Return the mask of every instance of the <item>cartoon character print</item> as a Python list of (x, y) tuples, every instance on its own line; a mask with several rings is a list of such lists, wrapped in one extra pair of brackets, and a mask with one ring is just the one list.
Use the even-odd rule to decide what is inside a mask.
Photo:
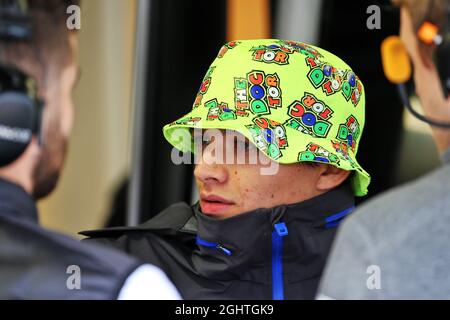
[(359, 103), (362, 90), (362, 86), (360, 81), (353, 71), (340, 69), (334, 67), (328, 64), (323, 62), (318, 58), (306, 57), (306, 64), (310, 67), (310, 71), (308, 72), (307, 76), (311, 83), (316, 88), (322, 88), (323, 92), (328, 96), (341, 91), (347, 102), (351, 99), (353, 105), (355, 106)]
[(299, 153), (298, 158), (299, 161), (312, 161), (325, 163), (330, 164), (334, 164), (339, 165), (340, 160), (339, 160), (338, 156), (330, 152), (324, 148), (319, 145), (314, 143), (309, 143), (311, 144), (308, 144), (305, 151)]
[(249, 109), (248, 86), (248, 82), (246, 78), (234, 78), (234, 87), (235, 107), (236, 113), (238, 116), (247, 117), (249, 114)]
[(197, 95), (194, 103), (193, 108), (195, 108), (199, 106), (201, 104), (203, 97), (207, 92), (211, 83), (211, 76), (215, 68), (215, 66), (211, 66), (208, 70), (201, 84)]
[(270, 74), (266, 75), (263, 71), (253, 70), (247, 74), (246, 78), (234, 78), (234, 109), (229, 108), (225, 102), (220, 103), (215, 99), (210, 100), (203, 105), (209, 109), (207, 120), (213, 120), (217, 119), (222, 120), (236, 119), (237, 116), (242, 117), (247, 117), (251, 114), (258, 116), (265, 115), (271, 113), (270, 109), (280, 107), (282, 102), (281, 97), (280, 80), (277, 74)]
[(346, 161), (350, 164), (352, 168), (358, 168), (357, 164), (353, 161), (353, 159), (349, 156), (348, 151), (348, 147), (347, 143), (338, 141), (331, 141), (331, 144), (334, 150), (339, 154), (341, 159)]
[(254, 47), (249, 51), (253, 51), (253, 60), (266, 63), (274, 63), (280, 65), (284, 65), (289, 64), (289, 60), (290, 54), (295, 53), (300, 53), (314, 58), (323, 56), (320, 53), (312, 47), (302, 43), (293, 41), (286, 41), (280, 40), (272, 44), (266, 45), (262, 45)]
[(284, 47), (291, 50), (294, 52), (300, 53), (309, 57), (317, 59), (318, 59), (324, 56), (321, 53), (311, 46), (307, 44), (299, 42), (293, 41), (289, 41), (281, 40), (277, 42), (279, 43)]
[(201, 123), (201, 117), (186, 117), (181, 119), (180, 119), (170, 125), (190, 125), (195, 126)]
[(329, 121), (333, 114), (333, 110), (322, 101), (318, 99), (311, 93), (305, 92), (303, 98), (300, 100), (296, 100), (289, 105), (287, 112), (290, 117), (285, 123), (286, 126), (312, 136), (314, 137), (325, 138), (333, 124)]
[(248, 125), (246, 126), (251, 133), (254, 142), (257, 147), (268, 155), (272, 159), (276, 160), (282, 156), (281, 150), (286, 148), (288, 144), (285, 127), (282, 124), (272, 120), (262, 117), (253, 119), (254, 125)]
[(276, 121), (268, 119), (264, 117), (259, 117), (253, 119), (254, 124), (256, 125), (265, 132), (266, 142), (275, 144), (279, 149), (285, 149), (288, 145), (286, 134), (286, 130), (282, 124)]
[(222, 46), (221, 49), (220, 49), (217, 57), (219, 58), (223, 58), (226, 53), (231, 49), (235, 48), (241, 42), (237, 41), (231, 41)]
[[(249, 111), (257, 116), (266, 115), (271, 113), (271, 109), (275, 109), (282, 106), (282, 94), (280, 86), (280, 79), (276, 73), (267, 75), (262, 71), (254, 70), (247, 74), (247, 100)], [(245, 103), (242, 99), (243, 90), (240, 93), (240, 102)]]
[(228, 104), (223, 102), (219, 103), (216, 98), (214, 98), (205, 103), (205, 107), (208, 108), (208, 112), (207, 119), (205, 120), (209, 120), (209, 121), (217, 119), (221, 121), (233, 120), (237, 118), (236, 117), (235, 111), (228, 108)]
[(288, 64), (289, 56), (290, 53), (293, 53), (293, 50), (279, 44), (273, 43), (275, 44), (256, 46), (258, 47), (254, 47), (249, 51), (253, 51), (253, 60), (266, 63), (274, 63), (280, 65), (284, 65)]
[(357, 142), (359, 138), (361, 131), (359, 123), (356, 118), (352, 115), (350, 115), (347, 119), (345, 123), (341, 124), (340, 124), (336, 139), (345, 144), (354, 152), (356, 147)]
[(253, 60), (266, 63), (274, 63), (280, 65), (285, 65), (289, 64), (289, 58), (291, 53), (299, 53), (305, 55), (306, 64), (310, 67), (310, 71), (307, 76), (315, 88), (321, 87), (324, 92), (328, 95), (341, 91), (347, 101), (351, 100), (355, 107), (359, 102), (362, 90), (362, 85), (357, 76), (350, 70), (344, 70), (336, 68), (322, 61), (323, 55), (316, 49), (304, 43), (292, 41), (280, 40), (272, 44), (254, 47), (249, 51), (253, 51)]

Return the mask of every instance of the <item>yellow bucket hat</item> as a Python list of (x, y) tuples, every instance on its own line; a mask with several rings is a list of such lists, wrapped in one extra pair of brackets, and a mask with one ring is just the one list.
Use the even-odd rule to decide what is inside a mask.
[(364, 125), (365, 115), (365, 97), (363, 84), (348, 65), (338, 57), (320, 48), (300, 42), (271, 39), (231, 41), (221, 48), (218, 55), (206, 73), (197, 95), (191, 112), (163, 128), (164, 137), (176, 148), (184, 152), (193, 151), (193, 142), (180, 139), (180, 134), (172, 134), (177, 130), (188, 130), (192, 128), (211, 129), (225, 129), (237, 131), (273, 160), (281, 164), (289, 164), (307, 161), (324, 163), (355, 172), (352, 178), (352, 188), (356, 196), (366, 195), (371, 176), (357, 163), (356, 156)]

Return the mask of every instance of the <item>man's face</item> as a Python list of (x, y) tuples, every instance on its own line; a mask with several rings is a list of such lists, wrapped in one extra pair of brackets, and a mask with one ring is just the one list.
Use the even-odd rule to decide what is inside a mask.
[(66, 57), (71, 57), (66, 59), (54, 59), (60, 63), (53, 63), (49, 61), (46, 73), (44, 77), (45, 85), (41, 93), (45, 101), (45, 106), (42, 121), (42, 133), (44, 142), (41, 151), (41, 157), (34, 171), (34, 187), (33, 194), (36, 199), (42, 198), (48, 195), (55, 188), (59, 178), (60, 173), (63, 167), (67, 149), (68, 141), (73, 124), (74, 108), (72, 97), (72, 91), (79, 77), (79, 69), (77, 61), (77, 42), (76, 33), (69, 35), (69, 43), (70, 43)]
[[(262, 168), (271, 166), (273, 161), (257, 150), (259, 155), (257, 164), (218, 163), (214, 164), (212, 160), (216, 155), (213, 150), (217, 150), (218, 145), (224, 149), (224, 154), (232, 149), (236, 150), (236, 144), (224, 136), (222, 141), (216, 137), (204, 144), (202, 154), (196, 167), (194, 173), (200, 197), (200, 206), (203, 213), (218, 219), (222, 219), (260, 208), (269, 208), (279, 205), (296, 203), (318, 195), (323, 192), (317, 189), (317, 185), (321, 172), (322, 163), (314, 167), (303, 164), (279, 165), (273, 174), (262, 174)], [(254, 146), (246, 140), (244, 152), (249, 153)]]

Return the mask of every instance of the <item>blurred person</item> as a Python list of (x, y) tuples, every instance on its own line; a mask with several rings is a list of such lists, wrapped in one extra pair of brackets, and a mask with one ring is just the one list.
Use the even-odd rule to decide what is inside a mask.
[(315, 297), (319, 279), (338, 225), (354, 209), (354, 196), (365, 196), (370, 178), (357, 162), (356, 156), (364, 124), (365, 95), (361, 81), (345, 62), (325, 50), (299, 42), (270, 39), (229, 42), (223, 46), (204, 77), (191, 112), (178, 120), (164, 127), (164, 136), (173, 145), (172, 160), (177, 163), (193, 161), (188, 150), (193, 153), (196, 162), (194, 174), (201, 201), (192, 206), (182, 203), (174, 204), (138, 227), (125, 227), (83, 232), (91, 241), (110, 244), (159, 267), (164, 270), (186, 299), (311, 299)]
[(77, 0), (34, 0), (24, 1), (0, 0), (0, 249), (0, 299), (178, 299), (179, 294), (161, 270), (117, 251), (99, 246), (80, 243), (76, 240), (45, 229), (39, 225), (36, 201), (50, 194), (56, 185), (63, 166), (73, 119), (73, 103), (71, 94), (79, 75), (77, 60), (77, 34), (66, 27), (66, 10), (69, 5), (80, 5)]
[[(450, 259), (450, 235), (448, 231), (450, 224), (450, 98), (448, 94), (450, 86), (450, 31), (449, 24), (450, 4), (449, 0), (395, 0), (394, 3), (400, 7), (400, 39), (413, 66), (416, 92), (425, 115), (412, 114), (431, 125), (433, 138), (442, 159), (443, 165), (425, 176), (389, 191), (364, 204), (341, 226), (321, 284), (318, 298), (347, 299), (448, 299), (450, 290), (450, 276), (447, 269)], [(411, 110), (408, 98), (400, 85), (404, 104)], [(417, 157), (427, 156), (418, 149)], [(392, 61), (398, 65), (403, 64), (404, 60)], [(397, 53), (402, 49), (397, 45), (394, 49)], [(404, 77), (400, 71), (397, 76)]]

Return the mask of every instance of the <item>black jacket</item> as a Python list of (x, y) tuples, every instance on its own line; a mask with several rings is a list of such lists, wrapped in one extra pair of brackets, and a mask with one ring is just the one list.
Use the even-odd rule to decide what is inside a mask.
[[(38, 213), (33, 199), (20, 187), (4, 180), (0, 179), (0, 299), (116, 299), (126, 279), (142, 263), (115, 250), (98, 246), (84, 244), (74, 239), (44, 229), (38, 225)], [(77, 286), (76, 275), (80, 275), (80, 286)]]
[(81, 233), (89, 237), (88, 241), (98, 241), (115, 246), (163, 269), (174, 283), (185, 299), (314, 299), (320, 277), (334, 237), (337, 225), (354, 207), (354, 198), (349, 186), (345, 185), (327, 193), (297, 204), (280, 206), (269, 209), (260, 209), (222, 220), (217, 220), (204, 215), (199, 211), (198, 204), (191, 207), (183, 203), (174, 204), (140, 226), (113, 228)]

